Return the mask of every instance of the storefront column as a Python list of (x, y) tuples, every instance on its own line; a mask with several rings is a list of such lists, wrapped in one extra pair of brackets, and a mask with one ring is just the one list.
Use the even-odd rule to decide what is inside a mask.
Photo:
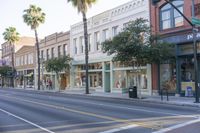
[(176, 57), (176, 85), (177, 83), (176, 88), (176, 95), (179, 96), (180, 96), (181, 90), (181, 65), (180, 58), (178, 57)]
[(105, 81), (105, 62), (102, 62), (102, 91), (105, 92), (106, 92)]
[(150, 95), (151, 97), (152, 93), (152, 76), (151, 69), (152, 71), (151, 66), (151, 64), (147, 64), (147, 83), (148, 95)]
[(75, 66), (72, 65), (70, 71), (70, 89), (72, 89), (76, 86), (74, 85), (75, 83), (75, 73), (74, 69), (75, 71)]
[(113, 79), (114, 81), (113, 76), (113, 63), (114, 62), (110, 61), (110, 89), (112, 94), (113, 90)]

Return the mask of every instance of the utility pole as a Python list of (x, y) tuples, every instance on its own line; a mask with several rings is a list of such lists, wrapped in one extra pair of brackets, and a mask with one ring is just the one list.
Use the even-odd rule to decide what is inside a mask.
[[(198, 69), (197, 54), (197, 49), (196, 38), (195, 29), (195, 25), (192, 26), (193, 36), (193, 45), (194, 59), (194, 69), (195, 73), (194, 71), (195, 75), (195, 95), (196, 93), (195, 98), (195, 103), (199, 103), (199, 82)], [(194, 0), (192, 0), (192, 18), (195, 18), (195, 11), (194, 7), (195, 3), (194, 5)]]

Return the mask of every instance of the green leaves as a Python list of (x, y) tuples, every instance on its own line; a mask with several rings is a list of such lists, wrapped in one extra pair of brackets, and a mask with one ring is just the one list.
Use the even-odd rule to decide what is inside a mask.
[(64, 57), (59, 57), (58, 59), (58, 57), (50, 59), (45, 62), (45, 67), (48, 73), (49, 72), (54, 72), (58, 73), (62, 71), (70, 68), (70, 62), (72, 59), (68, 56), (62, 56)]
[(0, 69), (0, 73), (2, 77), (4, 77), (11, 76), (13, 72), (11, 67), (7, 66), (1, 66)]
[(94, 3), (98, 0), (68, 0), (68, 2), (71, 2), (74, 7), (77, 7), (78, 11), (78, 12), (82, 12), (86, 13), (89, 7), (91, 7), (93, 3)]
[(147, 22), (149, 22), (143, 18), (139, 18), (134, 21), (130, 22), (123, 30), (122, 32), (121, 32), (111, 40), (106, 40), (103, 44), (103, 52), (105, 52), (109, 55), (114, 55), (113, 61), (119, 61), (133, 65), (137, 64), (138, 65), (143, 65), (149, 63), (162, 63), (171, 60), (173, 60), (175, 56), (174, 55), (175, 51), (174, 50), (174, 45), (159, 41), (157, 36), (152, 36), (151, 33), (150, 28)]
[(4, 40), (8, 41), (8, 43), (12, 44), (16, 43), (19, 39), (19, 33), (17, 32), (15, 27), (8, 27), (10, 28), (6, 28), (4, 34), (3, 32)]
[(25, 14), (23, 16), (24, 22), (29, 26), (31, 26), (31, 29), (37, 29), (35, 28), (39, 27), (40, 22), (41, 23), (44, 23), (45, 19), (45, 13), (43, 13), (41, 8), (36, 6), (37, 5), (30, 5), (29, 9), (25, 9), (24, 12)]

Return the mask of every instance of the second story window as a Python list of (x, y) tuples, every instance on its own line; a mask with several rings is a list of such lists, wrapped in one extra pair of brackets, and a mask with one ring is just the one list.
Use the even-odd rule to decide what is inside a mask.
[(77, 45), (77, 41), (76, 37), (73, 41), (74, 50), (74, 54), (77, 54), (78, 52)]
[(47, 61), (49, 58), (49, 49), (47, 49), (46, 53)]
[(68, 49), (67, 46), (69, 45), (65, 44), (63, 46), (63, 55), (66, 56), (67, 54)]
[(112, 37), (116, 36), (118, 33), (118, 26), (114, 26), (113, 28), (112, 26)]
[(44, 59), (44, 52), (45, 51), (41, 50), (41, 59)]
[[(177, 10), (173, 8), (170, 4), (167, 4), (163, 6), (160, 10), (160, 20), (161, 30), (163, 30), (171, 28), (178, 27), (183, 25), (183, 21), (184, 21), (182, 16), (176, 11)], [(183, 14), (183, 7), (184, 3), (183, 0), (179, 0), (181, 1), (174, 1), (173, 3)]]
[(91, 35), (90, 33), (88, 36), (88, 52), (92, 51), (91, 50), (91, 45), (92, 41), (91, 38), (92, 40)]
[(55, 53), (54, 48), (51, 48), (51, 58), (54, 58), (55, 57)]
[(62, 56), (61, 55), (61, 46), (58, 46), (58, 57)]
[(100, 33), (99, 32), (95, 32), (94, 36), (95, 34), (95, 38), (96, 50), (99, 51), (101, 50), (100, 37)]
[(80, 37), (80, 52), (83, 53), (84, 53), (84, 41), (83, 37)]
[(109, 31), (110, 30), (107, 29), (103, 30), (103, 36), (102, 40), (105, 41), (109, 39)]

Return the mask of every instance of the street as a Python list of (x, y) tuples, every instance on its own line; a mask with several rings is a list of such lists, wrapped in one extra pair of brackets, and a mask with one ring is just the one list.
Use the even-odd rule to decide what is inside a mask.
[(112, 98), (96, 97), (92, 96), (57, 93), (27, 90), (5, 89), (0, 89), (0, 132), (3, 133), (53, 133), (112, 133), (116, 132), (119, 133), (152, 133), (150, 132), (159, 133), (163, 132), (172, 133), (199, 133), (200, 127), (200, 108), (170, 105), (158, 104), (137, 101)]

